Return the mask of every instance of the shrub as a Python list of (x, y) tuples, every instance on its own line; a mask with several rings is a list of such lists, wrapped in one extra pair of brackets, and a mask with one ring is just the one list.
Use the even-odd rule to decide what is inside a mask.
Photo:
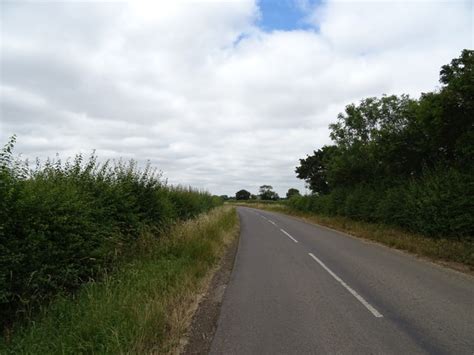
[(69, 293), (88, 280), (99, 277), (111, 269), (133, 249), (141, 233), (147, 229), (164, 231), (178, 220), (191, 218), (220, 204), (222, 199), (213, 197), (206, 192), (168, 186), (161, 180), (161, 176), (148, 165), (143, 169), (138, 169), (136, 161), (98, 163), (94, 153), (86, 162), (81, 154), (72, 161), (49, 160), (43, 165), (38, 164), (34, 169), (30, 169), (26, 162), (13, 158), (12, 153), (14, 137), (0, 153), (0, 317), (4, 326), (22, 314), (30, 312), (59, 293)]
[(338, 188), (325, 195), (295, 196), (289, 200), (288, 205), (293, 209), (331, 216), (339, 215), (362, 221), (375, 222), (398, 226), (410, 231), (432, 237), (441, 237), (457, 238), (472, 237), (474, 233), (474, 217), (472, 213), (474, 209), (474, 182), (471, 174), (458, 171), (454, 169), (436, 169), (424, 172), (421, 177), (398, 181), (388, 181), (370, 185), (357, 184), (352, 187)]

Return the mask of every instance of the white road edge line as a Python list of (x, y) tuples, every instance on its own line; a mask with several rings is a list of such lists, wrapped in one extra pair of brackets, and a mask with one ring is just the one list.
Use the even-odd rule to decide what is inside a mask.
[(325, 269), (330, 275), (344, 287), (361, 303), (377, 318), (381, 318), (384, 316), (380, 313), (361, 296), (354, 290), (349, 286), (331, 270), (319, 259), (314, 255), (311, 253), (308, 254)]
[(288, 233), (284, 230), (282, 229), (279, 230), (292, 240), (296, 243), (298, 243), (298, 241)]

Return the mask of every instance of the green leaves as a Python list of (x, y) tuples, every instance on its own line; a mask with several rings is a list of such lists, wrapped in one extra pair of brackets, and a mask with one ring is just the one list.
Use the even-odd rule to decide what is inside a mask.
[(78, 154), (73, 161), (49, 160), (30, 171), (21, 159), (14, 159), (12, 154), (15, 138), (13, 137), (0, 153), (0, 315), (3, 325), (13, 320), (16, 314), (27, 309), (33, 309), (58, 294), (72, 291), (91, 278), (100, 278), (103, 273), (112, 269), (133, 250), (143, 230), (164, 231), (177, 221), (194, 217), (222, 203), (221, 199), (213, 198), (210, 194), (189, 188), (167, 186), (161, 179), (161, 175), (148, 165), (139, 170), (136, 161), (100, 162), (94, 153), (88, 158)]
[(339, 114), (336, 122), (330, 125), (330, 135), (335, 145), (323, 147), (304, 159), (300, 159), (300, 164), (296, 169), (297, 177), (305, 180), (315, 196), (290, 199), (290, 203), (296, 208), (331, 215), (344, 215), (355, 219), (392, 224), (431, 236), (444, 235), (452, 237), (460, 236), (464, 237), (474, 234), (474, 219), (463, 211), (474, 208), (468, 202), (474, 194), (472, 187), (474, 166), (474, 50), (464, 50), (459, 58), (452, 59), (451, 63), (442, 67), (440, 76), (443, 87), (438, 91), (422, 94), (418, 100), (411, 99), (408, 95), (373, 97), (362, 100), (359, 104), (347, 105), (344, 112)]
[(290, 188), (287, 192), (286, 194), (286, 198), (288, 199), (294, 196), (300, 196), (300, 194), (299, 190), (294, 188)]
[(330, 172), (329, 167), (330, 162), (334, 160), (334, 155), (336, 152), (337, 146), (325, 146), (317, 151), (314, 151), (312, 156), (308, 156), (306, 159), (300, 159), (300, 166), (296, 168), (297, 177), (306, 181), (309, 188), (316, 194), (324, 194), (330, 191), (328, 176)]
[(246, 190), (243, 189), (236, 192), (236, 200), (246, 200), (250, 199), (251, 193)]
[(273, 187), (269, 185), (261, 185), (259, 189), (259, 195), (261, 200), (278, 200), (279, 198), (278, 194), (274, 191), (273, 192)]

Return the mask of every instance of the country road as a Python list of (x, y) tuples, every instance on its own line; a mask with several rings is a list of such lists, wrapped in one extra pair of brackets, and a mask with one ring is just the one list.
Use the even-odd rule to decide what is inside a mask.
[(474, 354), (474, 278), (386, 247), (364, 241), (321, 227), (313, 225), (279, 214), (248, 208), (238, 207), (241, 223), (241, 235), (233, 273), (225, 293), (217, 328), (211, 347), (211, 354), (254, 354), (337, 353), (352, 354), (356, 353), (411, 354), (425, 353), (438, 354)]

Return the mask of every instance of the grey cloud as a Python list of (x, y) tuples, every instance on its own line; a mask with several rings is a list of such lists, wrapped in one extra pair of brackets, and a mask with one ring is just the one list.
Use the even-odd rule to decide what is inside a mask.
[[(205, 188), (216, 194), (232, 194), (242, 187), (256, 193), (260, 184), (272, 184), (282, 196), (290, 186), (304, 191), (304, 183), (295, 178), (294, 169), (300, 158), (329, 142), (327, 126), (345, 106), (366, 96), (407, 92), (415, 96), (436, 86), (439, 67), (458, 55), (462, 47), (472, 46), (471, 21), (465, 13), (466, 2), (411, 6), (406, 9), (397, 5), (387, 5), (387, 10), (369, 2), (357, 5), (329, 1), (318, 7), (310, 18), (319, 22), (320, 31), (296, 31), (264, 33), (255, 27), (258, 11), (257, 2), (246, 0), (227, 2), (183, 2), (77, 3), (73, 2), (1, 4), (0, 101), (0, 139), (3, 143), (13, 132), (18, 134), (17, 151), (30, 158), (52, 156), (58, 151), (63, 158), (78, 152), (89, 153), (95, 148), (101, 158), (136, 158), (142, 165), (148, 160), (164, 173), (171, 183)], [(440, 9), (444, 9), (443, 30), (439, 29)]]

